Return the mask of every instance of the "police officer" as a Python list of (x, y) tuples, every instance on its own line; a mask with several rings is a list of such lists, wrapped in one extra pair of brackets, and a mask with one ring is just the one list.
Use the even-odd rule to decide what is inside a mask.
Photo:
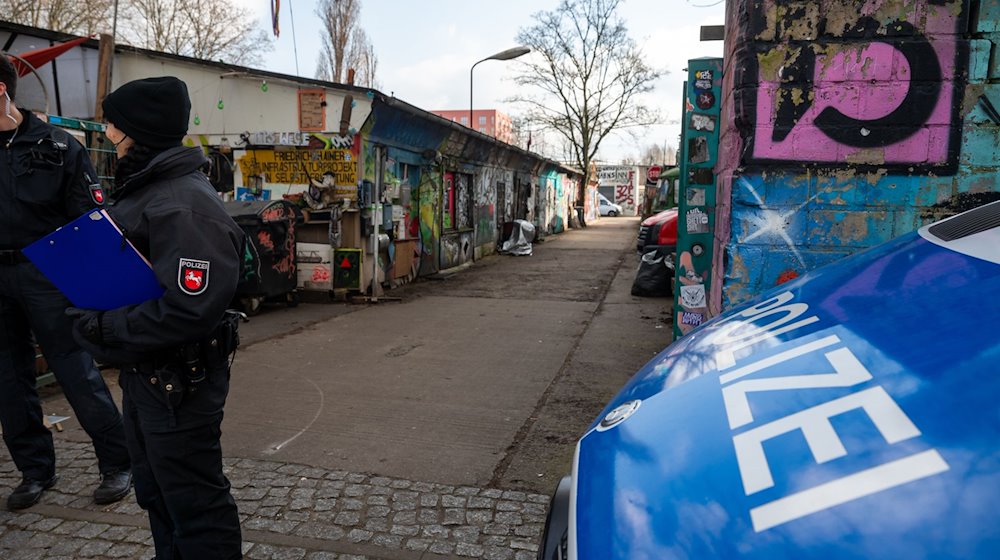
[(34, 334), (80, 424), (93, 442), (102, 479), (93, 496), (99, 505), (114, 502), (129, 494), (132, 481), (121, 415), (92, 357), (80, 348), (71, 335), (72, 323), (64, 313), (70, 302), (23, 256), (19, 249), (103, 203), (103, 194), (85, 149), (67, 133), (40, 121), (31, 111), (21, 111), (14, 105), (18, 75), (6, 55), (0, 55), (0, 238), (0, 417), (4, 441), (24, 480), (9, 496), (6, 504), (10, 510), (24, 509), (38, 502), (43, 492), (57, 481), (52, 433), (44, 426), (36, 382)]
[(108, 123), (106, 134), (119, 155), (108, 211), (128, 239), (150, 262), (165, 292), (160, 298), (104, 312), (72, 309), (68, 312), (76, 318), (75, 336), (99, 358), (120, 365), (126, 433), (133, 466), (137, 502), (148, 512), (157, 559), (224, 559), (241, 557), (241, 533), (236, 505), (223, 472), (220, 430), (229, 384), (229, 357), (236, 345), (235, 322), (227, 310), (238, 283), (245, 239), (242, 230), (231, 220), (206, 175), (199, 170), (208, 162), (200, 149), (180, 146), (188, 126), (191, 105), (185, 83), (174, 77), (155, 77), (128, 82), (107, 96), (102, 104)]

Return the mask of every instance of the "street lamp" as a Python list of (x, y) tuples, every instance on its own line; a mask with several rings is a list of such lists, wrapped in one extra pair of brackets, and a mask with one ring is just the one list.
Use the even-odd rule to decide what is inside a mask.
[(514, 59), (529, 53), (531, 49), (523, 46), (519, 46), (502, 51), (476, 62), (470, 69), (470, 99), (469, 122), (469, 127), (473, 129), (473, 72), (476, 66), (480, 63), (489, 60), (500, 60), (502, 61)]

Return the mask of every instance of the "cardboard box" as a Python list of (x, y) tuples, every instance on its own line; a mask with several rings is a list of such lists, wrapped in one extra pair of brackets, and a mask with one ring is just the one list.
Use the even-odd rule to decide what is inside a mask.
[(396, 279), (406, 277), (411, 273), (415, 258), (415, 250), (416, 242), (412, 240), (395, 241), (395, 260), (393, 270), (393, 278)]

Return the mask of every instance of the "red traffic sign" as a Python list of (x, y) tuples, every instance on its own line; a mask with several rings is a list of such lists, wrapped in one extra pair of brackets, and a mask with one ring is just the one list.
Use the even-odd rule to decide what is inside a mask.
[(661, 170), (661, 166), (650, 166), (647, 171), (647, 182), (651, 182), (654, 183), (658, 181)]

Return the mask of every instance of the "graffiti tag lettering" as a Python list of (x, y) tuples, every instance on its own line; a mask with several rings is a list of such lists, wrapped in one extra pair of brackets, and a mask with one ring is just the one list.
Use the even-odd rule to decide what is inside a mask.
[[(755, 160), (854, 163), (945, 166), (954, 163), (953, 134), (959, 118), (952, 104), (960, 76), (957, 69), (959, 47), (954, 36), (934, 31), (956, 27), (958, 17), (946, 7), (930, 4), (925, 18), (920, 18), (920, 27), (899, 13), (894, 20), (872, 15), (860, 15), (846, 23), (823, 19), (810, 20), (799, 10), (786, 13), (777, 28), (786, 31), (798, 25), (808, 25), (819, 37), (811, 43), (783, 42), (779, 37), (770, 49), (752, 54), (746, 58), (751, 71), (745, 79), (759, 81), (743, 101), (756, 126), (746, 128), (752, 140), (752, 155)], [(760, 8), (762, 14), (776, 3), (770, 0)]]

